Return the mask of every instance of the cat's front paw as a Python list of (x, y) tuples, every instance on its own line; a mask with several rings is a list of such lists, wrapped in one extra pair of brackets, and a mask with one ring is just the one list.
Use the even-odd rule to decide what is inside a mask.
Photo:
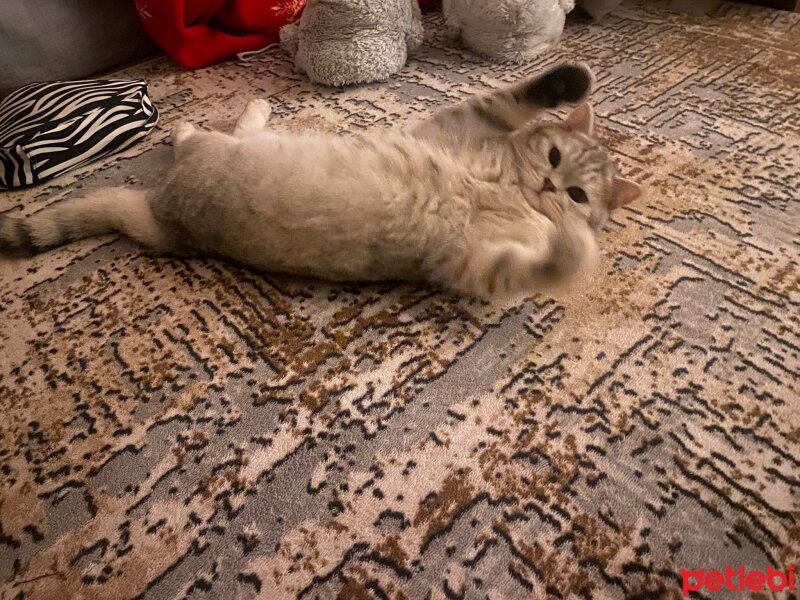
[(593, 270), (599, 261), (599, 252), (594, 234), (584, 221), (576, 219), (568, 219), (550, 240), (550, 258), (547, 265), (547, 274), (553, 282), (565, 281), (580, 273), (587, 273)]
[(586, 97), (590, 91), (594, 78), (593, 73), (586, 65), (571, 65), (567, 64), (558, 66), (524, 85), (524, 95), (526, 100), (534, 104), (547, 108), (553, 108), (566, 103), (576, 103)]

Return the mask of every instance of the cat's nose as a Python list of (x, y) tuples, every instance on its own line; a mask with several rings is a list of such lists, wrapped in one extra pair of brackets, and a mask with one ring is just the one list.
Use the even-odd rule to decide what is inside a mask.
[(541, 192), (552, 192), (556, 189), (553, 183), (549, 178), (545, 177), (544, 179), (543, 186)]

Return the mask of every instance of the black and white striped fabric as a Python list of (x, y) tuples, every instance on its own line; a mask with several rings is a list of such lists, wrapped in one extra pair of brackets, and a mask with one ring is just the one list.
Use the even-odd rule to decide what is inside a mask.
[(126, 149), (143, 137), (154, 127), (158, 119), (158, 112), (148, 97), (146, 83), (142, 80), (88, 80), (67, 82), (35, 83), (19, 89), (0, 101), (0, 189), (10, 189), (39, 183), (107, 155)]

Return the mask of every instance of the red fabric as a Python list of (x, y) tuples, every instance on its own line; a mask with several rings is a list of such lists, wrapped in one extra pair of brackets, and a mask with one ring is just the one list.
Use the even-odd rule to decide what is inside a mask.
[(213, 64), (241, 52), (259, 49), (278, 41), (278, 31), (284, 25), (298, 17), (305, 0), (134, 0), (142, 24), (152, 39), (181, 65), (187, 68), (199, 68)]
[[(199, 68), (214, 64), (241, 52), (256, 50), (278, 41), (278, 32), (282, 26), (298, 18), (306, 0), (134, 0), (141, 22), (152, 39), (168, 54), (185, 68)], [(433, 10), (441, 4), (441, 0), (418, 0), (423, 11)]]

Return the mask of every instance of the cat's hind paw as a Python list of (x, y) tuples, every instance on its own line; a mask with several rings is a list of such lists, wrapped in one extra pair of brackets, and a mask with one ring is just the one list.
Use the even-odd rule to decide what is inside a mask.
[(196, 130), (194, 126), (187, 122), (179, 122), (173, 127), (171, 135), (172, 145), (177, 146), (184, 142), (188, 138), (192, 136)]
[(525, 99), (530, 103), (547, 108), (553, 108), (565, 103), (576, 103), (585, 98), (590, 92), (594, 78), (592, 71), (584, 64), (567, 64), (558, 66), (528, 82), (522, 89)]
[(272, 112), (272, 107), (268, 100), (259, 98), (249, 101), (235, 125), (234, 136), (239, 137), (245, 133), (251, 131), (257, 131), (263, 129), (270, 119)]
[(272, 107), (270, 101), (264, 98), (257, 98), (249, 101), (244, 112), (247, 114), (252, 114), (257, 115), (266, 122), (268, 121), (272, 113)]

